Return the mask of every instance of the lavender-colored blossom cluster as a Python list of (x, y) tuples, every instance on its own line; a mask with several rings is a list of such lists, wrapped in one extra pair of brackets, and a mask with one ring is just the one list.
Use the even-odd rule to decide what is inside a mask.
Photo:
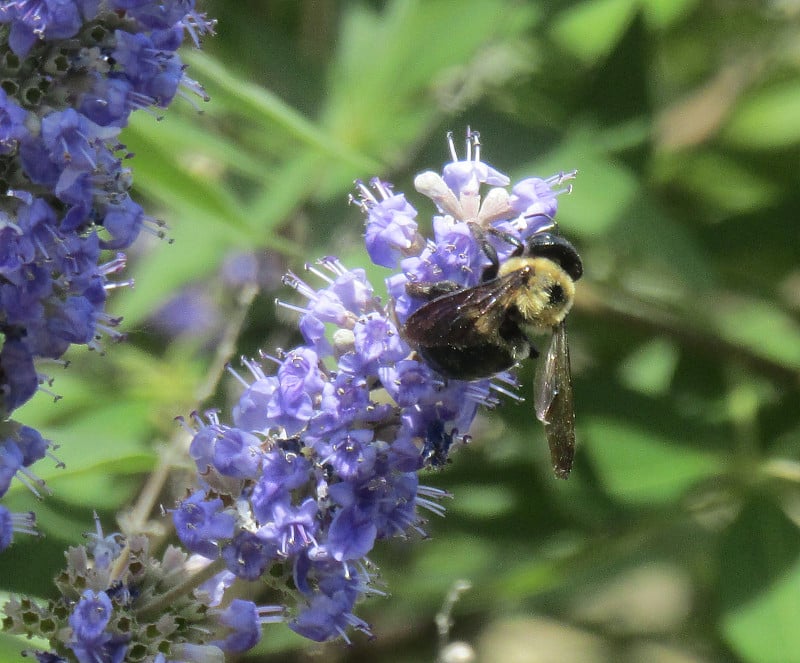
[[(12, 477), (17, 476), (32, 488), (39, 482), (28, 468), (47, 453), (49, 445), (36, 431), (8, 419), (10, 415), (48, 381), (39, 364), (40, 360), (58, 361), (72, 344), (98, 348), (101, 335), (119, 339), (118, 321), (104, 309), (108, 290), (127, 283), (112, 278), (125, 266), (125, 255), (119, 251), (128, 247), (144, 228), (160, 234), (158, 226), (129, 195), (131, 177), (125, 162), (128, 156), (117, 138), (133, 110), (166, 108), (181, 89), (203, 95), (199, 86), (185, 76), (184, 67), (176, 51), (187, 32), (194, 38), (212, 28), (188, 0), (13, 0), (0, 3), (0, 214), (0, 497), (5, 493)], [(10, 543), (13, 531), (30, 532), (33, 526), (30, 514), (4, 518), (0, 532), (0, 550)]]
[[(128, 283), (113, 279), (125, 266), (125, 250), (144, 229), (160, 234), (159, 225), (130, 197), (131, 175), (125, 163), (129, 156), (117, 138), (133, 110), (166, 108), (183, 91), (204, 96), (201, 88), (187, 77), (176, 50), (188, 32), (194, 41), (213, 26), (194, 10), (194, 0), (11, 0), (0, 3), (0, 238), (0, 498), (15, 477), (39, 497), (42, 483), (29, 468), (50, 453), (52, 444), (37, 431), (9, 417), (49, 380), (41, 371), (40, 361), (58, 362), (72, 344), (98, 348), (101, 335), (119, 339), (117, 320), (104, 310), (108, 290)], [(124, 547), (111, 537), (98, 538), (98, 544), (70, 550), (67, 569), (57, 582), (63, 596), (44, 608), (27, 599), (12, 599), (5, 607), (4, 628), (11, 632), (50, 639), (53, 652), (28, 652), (41, 661), (120, 661), (133, 651), (115, 608), (131, 600), (133, 586), (140, 595), (152, 583), (171, 575), (174, 582), (187, 572), (183, 554), (170, 549), (162, 561), (151, 560), (142, 541), (129, 541)], [(14, 533), (36, 534), (33, 513), (13, 513), (0, 505), (0, 551), (11, 545)], [(235, 618), (221, 611), (211, 620), (210, 634)], [(167, 631), (162, 619), (158, 631), (149, 631), (155, 653)], [(130, 564), (119, 564), (124, 549)], [(182, 642), (171, 634), (169, 642)]]
[[(445, 462), (454, 441), (463, 441), (479, 406), (495, 406), (501, 393), (513, 396), (514, 376), (508, 373), (470, 382), (445, 379), (423, 362), (402, 339), (401, 322), (420, 305), (405, 292), (407, 282), (451, 280), (466, 287), (477, 284), (488, 261), (469, 227), (475, 219), (522, 239), (553, 224), (559, 185), (572, 174), (546, 180), (526, 179), (507, 191), (509, 179), (481, 161), (477, 134), (469, 134), (466, 160), (459, 160), (450, 138), (453, 160), (440, 175), (429, 172), (416, 177), (416, 187), (437, 205), (433, 239), (425, 240), (418, 231), (416, 209), (386, 182), (358, 183), (358, 202), (366, 216), (366, 245), (373, 262), (398, 271), (386, 279), (388, 302), (377, 297), (362, 268), (348, 269), (337, 259), (329, 256), (308, 267), (309, 281), (289, 272), (284, 281), (305, 299), (301, 304), (278, 303), (298, 313), (303, 346), (245, 361), (249, 377), (238, 376), (245, 388), (226, 425), (215, 412), (194, 416), (188, 427), (194, 435), (189, 452), (197, 465), (199, 488), (172, 513), (180, 541), (193, 553), (224, 563), (231, 578), (265, 583), (284, 594), (285, 613), (274, 605), (270, 620), (285, 619), (292, 630), (317, 642), (346, 636), (349, 626), (369, 634), (369, 625), (355, 615), (357, 601), (368, 594), (381, 594), (368, 556), (378, 540), (415, 533), (425, 535), (422, 510), (442, 516), (444, 491), (419, 484), (419, 471)], [(481, 200), (480, 187), (487, 184), (492, 187)], [(497, 245), (501, 257), (512, 249)]]

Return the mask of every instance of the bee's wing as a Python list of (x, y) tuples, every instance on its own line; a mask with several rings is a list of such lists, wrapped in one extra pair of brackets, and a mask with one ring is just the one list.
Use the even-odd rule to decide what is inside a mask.
[(575, 446), (575, 416), (571, 378), (570, 361), (565, 322), (562, 322), (554, 328), (550, 345), (544, 364), (540, 369), (536, 377), (534, 397), (536, 416), (544, 425), (554, 471), (557, 477), (566, 479), (571, 471)]
[(407, 341), (427, 347), (446, 346), (467, 347), (485, 344), (487, 338), (496, 336), (503, 320), (521, 288), (525, 285), (528, 275), (521, 270), (516, 270), (508, 274), (477, 285), (440, 296), (422, 306), (407, 319), (403, 328), (404, 335)]

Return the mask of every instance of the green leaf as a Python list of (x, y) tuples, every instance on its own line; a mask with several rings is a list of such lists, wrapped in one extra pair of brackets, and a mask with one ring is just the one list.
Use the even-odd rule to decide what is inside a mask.
[(551, 29), (551, 37), (562, 48), (584, 62), (590, 63), (607, 55), (616, 45), (636, 12), (638, 3), (630, 0), (589, 0), (573, 6), (558, 15)]
[[(25, 414), (24, 420), (61, 445), (58, 451), (58, 458), (63, 461), (64, 467), (57, 466), (53, 463), (40, 463), (37, 467), (37, 474), (48, 481), (68, 478), (73, 476), (84, 477), (88, 474), (108, 472), (108, 463), (119, 463), (127, 472), (126, 462), (133, 461), (132, 473), (142, 470), (141, 456), (150, 453), (143, 441), (150, 426), (149, 415), (150, 403), (144, 400), (138, 401), (122, 398), (117, 402), (96, 403), (91, 412), (81, 415), (75, 410), (69, 421), (69, 425), (56, 428), (44, 426), (34, 417)], [(8, 494), (12, 494), (17, 490), (27, 492), (15, 482)], [(83, 492), (88, 486), (75, 485)], [(58, 408), (57, 404), (50, 408)]]
[(728, 340), (746, 347), (758, 355), (775, 360), (789, 367), (800, 369), (800, 323), (793, 317), (785, 313), (775, 304), (768, 301), (737, 297), (724, 298), (720, 296), (713, 311), (718, 333)]
[(642, 11), (648, 24), (655, 29), (664, 30), (674, 25), (688, 16), (693, 9), (697, 6), (699, 0), (640, 0)]
[(504, 485), (482, 486), (470, 485), (472, 486), (453, 486), (450, 491), (458, 495), (458, 499), (449, 510), (457, 514), (474, 518), (498, 518), (512, 511), (514, 507), (514, 494)]
[(582, 437), (587, 442), (580, 448), (590, 456), (605, 489), (619, 500), (634, 504), (666, 504), (681, 497), (692, 485), (718, 472), (722, 464), (721, 459), (709, 453), (699, 451), (673, 440), (666, 439), (649, 430), (638, 428), (628, 422), (602, 418), (594, 418), (581, 425)]
[(288, 136), (304, 147), (311, 148), (333, 160), (347, 162), (352, 169), (360, 171), (378, 168), (378, 163), (355, 151), (351, 151), (346, 143), (340, 143), (328, 132), (323, 130), (269, 90), (241, 78), (234, 69), (227, 68), (220, 62), (204, 53), (195, 51), (188, 54), (187, 61), (192, 66), (192, 73), (202, 79), (216, 106), (220, 105), (230, 111), (247, 118), (262, 126), (262, 148), (274, 144), (276, 135), (285, 140)]
[(725, 532), (720, 542), (719, 559), (720, 566), (719, 591), (722, 613), (721, 626), (723, 634), (732, 648), (747, 661), (754, 663), (795, 663), (800, 661), (800, 631), (797, 627), (800, 610), (800, 531), (777, 505), (762, 498), (756, 498), (745, 504), (737, 518)]
[(671, 158), (659, 164), (660, 178), (670, 180), (690, 193), (699, 197), (711, 208), (724, 213), (724, 218), (731, 218), (731, 214), (756, 212), (773, 203), (780, 194), (780, 188), (770, 181), (760, 176), (751, 168), (739, 162), (730, 156), (709, 151), (699, 151), (692, 154), (683, 154), (678, 158)]
[(797, 120), (800, 115), (800, 82), (794, 81), (774, 85), (763, 89), (744, 100), (736, 109), (722, 133), (724, 139), (734, 145), (753, 149), (778, 148), (796, 144), (800, 139), (800, 124)]
[(459, 80), (484, 94), (499, 87), (518, 72), (516, 66), (500, 70), (483, 65), (495, 58), (499, 47), (507, 52), (499, 62), (516, 53), (523, 57), (529, 55), (529, 50), (519, 38), (538, 21), (539, 13), (535, 5), (511, 3), (500, 0), (464, 0), (454, 3), (443, 0), (403, 0), (390, 3), (382, 13), (373, 12), (360, 4), (349, 4), (338, 41), (338, 51), (330, 69), (330, 85), (321, 121), (339, 141), (370, 153), (380, 146), (389, 153), (391, 162), (401, 162), (409, 146), (433, 125), (442, 110), (436, 103), (449, 104), (453, 102), (452, 81)]
[[(124, 138), (127, 146), (136, 155), (132, 162), (135, 183), (166, 208), (176, 211), (184, 218), (192, 220), (194, 229), (208, 232), (221, 224), (228, 234), (239, 234), (242, 243), (250, 239), (254, 227), (245, 214), (244, 210), (228, 189), (222, 187), (213, 170), (209, 172), (197, 166), (201, 156), (206, 154), (205, 150), (199, 148), (201, 141), (193, 143), (185, 139), (196, 130), (178, 127), (188, 121), (175, 117), (156, 124), (150, 117), (136, 117), (125, 131)], [(214, 152), (226, 150), (218, 140)], [(228, 144), (227, 152), (235, 153), (234, 144)], [(207, 157), (209, 162), (214, 162), (213, 153)], [(233, 154), (228, 154), (227, 160), (234, 159)]]
[[(44, 650), (48, 650), (48, 643), (40, 638), (28, 639), (23, 636), (15, 636), (4, 633), (0, 633), (0, 660), (7, 661), (23, 661), (32, 659), (25, 659), (21, 657), (21, 652), (40, 648)], [(3, 597), (0, 604), (5, 603), (6, 598)]]
[(678, 350), (675, 344), (665, 339), (654, 339), (634, 351), (619, 366), (618, 370), (622, 384), (630, 388), (645, 394), (654, 395), (663, 394), (667, 392), (675, 370), (679, 356)]
[(632, 172), (623, 164), (604, 152), (589, 128), (579, 126), (571, 131), (567, 139), (556, 149), (523, 168), (519, 172), (548, 174), (571, 170), (579, 166), (577, 178), (573, 181), (574, 191), (570, 196), (562, 195), (559, 199), (558, 221), (562, 228), (568, 228), (570, 233), (589, 238), (601, 236), (624, 217), (628, 207), (635, 199), (639, 186)]
[(561, 558), (544, 555), (530, 555), (519, 560), (519, 565), (508, 570), (498, 577), (496, 591), (505, 597), (519, 600), (547, 592), (561, 584), (569, 581), (569, 571), (568, 564)]

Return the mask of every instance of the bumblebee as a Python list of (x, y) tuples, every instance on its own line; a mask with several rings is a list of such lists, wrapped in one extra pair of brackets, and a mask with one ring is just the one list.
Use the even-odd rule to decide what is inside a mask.
[(569, 353), (565, 321), (573, 302), (576, 281), (583, 275), (582, 262), (575, 248), (563, 237), (547, 232), (535, 233), (524, 243), (509, 235), (496, 233), (515, 247), (510, 257), (500, 264), (494, 249), (476, 224), (471, 224), (476, 238), (491, 262), (482, 275), (481, 282), (473, 287), (465, 287), (452, 281), (429, 283), (411, 282), (406, 285), (407, 294), (426, 302), (407, 318), (402, 328), (403, 335), (425, 361), (445, 377), (460, 380), (474, 380), (488, 377), (512, 367), (530, 356), (537, 357), (538, 352), (529, 339), (531, 335), (551, 334), (550, 346), (545, 360), (537, 375), (534, 400), (537, 418), (544, 424), (555, 475), (567, 479), (572, 466), (575, 443), (574, 412)]

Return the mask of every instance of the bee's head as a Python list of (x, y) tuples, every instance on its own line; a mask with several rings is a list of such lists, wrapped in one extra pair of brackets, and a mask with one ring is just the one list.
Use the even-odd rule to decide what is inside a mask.
[(533, 258), (542, 257), (557, 263), (575, 282), (581, 278), (583, 270), (581, 259), (573, 245), (561, 236), (545, 232), (533, 234), (529, 239), (526, 248), (526, 255)]
[(526, 256), (524, 257), (513, 257), (503, 263), (500, 268), (501, 277), (516, 272), (523, 276), (524, 285), (515, 292), (514, 307), (518, 322), (525, 326), (532, 333), (537, 334), (549, 332), (554, 327), (561, 323), (571, 309), (575, 292), (574, 278), (560, 264), (550, 257), (537, 256), (537, 257)]

